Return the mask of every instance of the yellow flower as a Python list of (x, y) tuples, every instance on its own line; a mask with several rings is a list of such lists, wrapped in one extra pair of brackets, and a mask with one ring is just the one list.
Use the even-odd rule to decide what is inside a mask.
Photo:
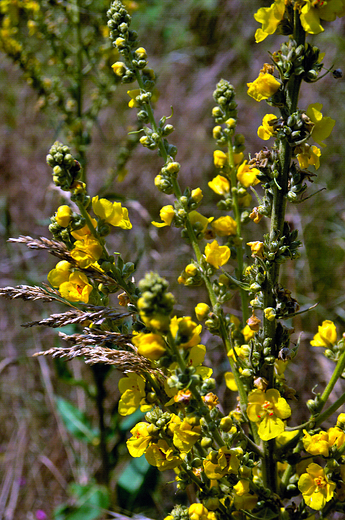
[(344, 431), (337, 426), (328, 429), (328, 432), (327, 430), (329, 445), (330, 447), (335, 446), (339, 449), (345, 444), (345, 435)]
[(305, 501), (308, 506), (315, 510), (321, 510), (333, 497), (336, 484), (328, 480), (328, 479), (323, 468), (317, 464), (311, 462), (306, 469), (307, 473), (302, 474), (298, 482), (298, 487), (302, 494)]
[(237, 474), (239, 468), (240, 462), (237, 456), (238, 452), (235, 448), (229, 449), (224, 446), (219, 449), (216, 456), (211, 452), (206, 458), (203, 463), (206, 476), (210, 479), (218, 480), (227, 474)]
[(227, 215), (228, 216), (223, 216), (212, 222), (211, 226), (214, 231), (218, 236), (222, 236), (237, 235), (237, 224), (236, 222), (231, 216)]
[(72, 302), (76, 302), (81, 301), (88, 304), (90, 294), (93, 288), (88, 282), (87, 276), (83, 273), (77, 271), (69, 274), (69, 280), (62, 283), (59, 287), (59, 291), (61, 296)]
[(83, 240), (78, 240), (74, 243), (74, 247), (70, 253), (72, 257), (78, 264), (83, 270), (87, 268), (94, 263), (98, 261), (102, 254), (103, 249), (101, 245), (96, 238), (89, 235), (85, 235)]
[(264, 309), (264, 314), (265, 318), (269, 321), (274, 321), (276, 316), (276, 311), (275, 309), (271, 307), (268, 307)]
[(217, 194), (226, 197), (229, 195), (230, 191), (230, 184), (228, 180), (224, 177), (220, 175), (217, 175), (212, 181), (208, 182), (208, 186)]
[(122, 208), (121, 203), (117, 202), (112, 203), (112, 202), (106, 199), (102, 198), (100, 200), (97, 196), (92, 198), (92, 206), (94, 213), (106, 222), (114, 226), (120, 227), (123, 229), (131, 229), (132, 225), (129, 220), (127, 208)]
[[(87, 224), (81, 228), (77, 230), (72, 231), (71, 234), (76, 240), (83, 240), (85, 237), (85, 235), (90, 235), (91, 233), (91, 231)], [(97, 220), (93, 218), (90, 217), (91, 222), (94, 228), (98, 227), (97, 226)]]
[(249, 326), (250, 325), (246, 325), (242, 331), (242, 333), (246, 342), (247, 342), (254, 337), (255, 333)]
[(335, 120), (329, 117), (328, 116), (324, 117), (321, 112), (323, 105), (319, 103), (309, 104), (306, 114), (314, 124), (312, 131), (312, 137), (316, 143), (323, 147), (327, 146), (322, 142), (322, 141), (328, 137), (331, 133), (335, 124)]
[(234, 374), (231, 372), (226, 372), (224, 375), (225, 383), (228, 388), (232, 391), (237, 391), (238, 389), (235, 379)]
[(196, 346), (200, 343), (200, 335), (202, 328), (201, 324), (197, 325), (189, 316), (178, 318), (176, 316), (172, 318), (170, 325), (170, 331), (179, 347), (186, 349)]
[(133, 89), (135, 90), (131, 90), (127, 91), (127, 93), (130, 97), (131, 99), (128, 104), (128, 105), (130, 108), (137, 107), (140, 105), (136, 102), (135, 98), (140, 95), (140, 89)]
[(320, 166), (320, 162), (321, 150), (314, 145), (311, 146), (304, 142), (301, 146), (297, 147), (296, 153), (298, 151), (296, 156), (299, 163), (300, 168), (307, 169), (311, 165), (315, 166), (316, 171)]
[(290, 407), (284, 398), (281, 397), (277, 389), (270, 389), (265, 392), (260, 390), (255, 390), (250, 393), (248, 397), (248, 401), (247, 414), (249, 419), (253, 422), (259, 422), (258, 434), (262, 440), (267, 441), (276, 437), (284, 431), (284, 424), (282, 419), (286, 419), (291, 415), (291, 411)]
[(248, 89), (247, 94), (258, 102), (262, 100), (267, 99), (274, 95), (281, 86), (280, 82), (274, 78), (272, 74), (268, 73), (260, 72), (259, 76), (251, 83), (247, 83)]
[(201, 224), (201, 231), (205, 234), (208, 224), (214, 220), (214, 217), (207, 218), (198, 212), (194, 210), (189, 213), (189, 220), (193, 227), (197, 224)]
[(206, 317), (210, 311), (210, 306), (205, 303), (199, 303), (195, 308), (195, 313), (198, 320), (199, 321), (203, 321)]
[(181, 420), (179, 417), (174, 415), (171, 423), (173, 434), (173, 443), (177, 449), (184, 453), (188, 453), (199, 439), (201, 435), (201, 426), (193, 426), (185, 419)]
[(324, 347), (329, 348), (333, 346), (337, 341), (337, 333), (336, 328), (333, 322), (329, 320), (324, 320), (321, 326), (318, 327), (318, 333), (316, 334), (311, 342), (311, 345), (317, 347)]
[(257, 179), (257, 175), (261, 173), (257, 168), (251, 168), (247, 165), (247, 161), (245, 161), (238, 167), (237, 174), (237, 178), (242, 185), (247, 188), (250, 186), (254, 186), (261, 182)]
[(135, 336), (132, 339), (133, 344), (138, 348), (138, 353), (151, 360), (158, 360), (166, 351), (166, 345), (163, 338), (160, 335), (152, 333), (147, 334), (143, 333), (140, 333)]
[(171, 205), (166, 205), (168, 206), (163, 206), (160, 211), (160, 217), (163, 222), (159, 223), (159, 222), (152, 221), (151, 224), (158, 228), (164, 227), (166, 226), (170, 226), (175, 216), (175, 211), (173, 206)]
[(194, 503), (192, 504), (191, 504), (188, 510), (188, 512), (190, 520), (208, 520), (208, 513), (209, 513), (207, 509), (203, 504), (199, 503)]
[(234, 504), (237, 510), (244, 509), (248, 510), (252, 510), (256, 506), (258, 499), (257, 495), (250, 494), (249, 480), (240, 479), (233, 489), (235, 493), (234, 500)]
[(195, 188), (197, 189), (192, 190), (191, 194), (191, 198), (192, 198), (194, 202), (198, 203), (202, 201), (203, 195), (202, 190), (199, 188)]
[(70, 207), (66, 205), (61, 205), (58, 209), (55, 216), (56, 222), (62, 227), (66, 228), (69, 224), (71, 220), (72, 212), (72, 211)]
[(135, 427), (130, 430), (132, 437), (127, 440), (126, 444), (129, 452), (132, 457), (139, 457), (143, 455), (151, 442), (152, 438), (149, 432), (150, 424), (145, 422), (140, 422), (135, 425)]
[(146, 397), (145, 388), (145, 381), (143, 377), (135, 373), (128, 373), (127, 375), (119, 380), (118, 386), (121, 396), (118, 407), (118, 411), (120, 415), (125, 416), (132, 414), (140, 407), (141, 411), (145, 412), (152, 408), (144, 402)]
[(156, 444), (152, 444), (147, 448), (145, 453), (145, 457), (150, 465), (157, 467), (159, 471), (162, 471), (175, 468), (183, 462), (179, 457), (174, 455), (174, 451), (173, 448), (170, 448), (166, 441), (160, 438)]
[(117, 76), (122, 77), (126, 72), (126, 67), (124, 63), (120, 61), (116, 62), (110, 67), (114, 70), (113, 71)]
[(276, 30), (279, 24), (284, 17), (285, 9), (285, 0), (275, 0), (273, 4), (269, 7), (264, 7), (259, 9), (254, 15), (256, 21), (262, 24), (262, 28), (257, 29), (255, 35), (255, 39), (257, 43), (263, 41), (268, 35), (272, 35)]
[(252, 254), (252, 258), (253, 257), (263, 258), (264, 245), (263, 242), (257, 241), (253, 241), (255, 242), (250, 242), (246, 244), (250, 246)]
[(316, 456), (317, 455), (322, 455), (328, 458), (329, 454), (329, 442), (328, 433), (323, 431), (313, 435), (311, 435), (305, 430), (303, 430), (304, 434), (303, 441), (303, 445), (305, 450), (312, 455)]
[(214, 159), (214, 163), (215, 167), (219, 168), (223, 168), (227, 163), (227, 155), (223, 152), (219, 150), (215, 150), (213, 154)]
[(205, 247), (205, 257), (207, 262), (217, 269), (227, 263), (230, 257), (231, 252), (229, 247), (225, 246), (220, 246), (215, 239), (211, 244), (207, 244)]
[(301, 23), (305, 31), (310, 34), (318, 34), (324, 31), (323, 27), (321, 26), (320, 19), (327, 21), (334, 21), (337, 16), (341, 17), (345, 15), (345, 4), (344, 0), (328, 0), (327, 2), (318, 0), (305, 0), (304, 4), (300, 10), (300, 17)]
[(258, 128), (257, 134), (261, 139), (266, 140), (275, 135), (276, 135), (276, 133), (273, 129), (272, 125), (269, 124), (270, 121), (277, 120), (277, 116), (273, 114), (266, 114), (263, 119), (262, 121), (262, 125)]
[(54, 288), (58, 288), (61, 284), (69, 280), (69, 277), (71, 273), (72, 265), (67, 261), (63, 260), (58, 262), (53, 270), (50, 271), (47, 277), (49, 282)]

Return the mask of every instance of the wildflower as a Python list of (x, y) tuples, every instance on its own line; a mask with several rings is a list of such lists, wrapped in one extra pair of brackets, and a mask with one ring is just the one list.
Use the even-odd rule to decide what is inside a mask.
[(208, 516), (209, 514), (208, 510), (203, 504), (199, 503), (193, 503), (195, 504), (191, 504), (188, 510), (188, 512), (190, 520), (209, 520)]
[(130, 431), (132, 437), (127, 440), (126, 444), (129, 452), (132, 457), (139, 457), (143, 455), (151, 442), (152, 438), (148, 430), (151, 425), (145, 422), (138, 422)]
[(251, 494), (249, 486), (249, 480), (242, 479), (232, 488), (235, 493), (234, 500), (234, 504), (237, 510), (244, 509), (248, 510), (252, 510), (256, 506), (258, 499), (257, 495)]
[(328, 435), (328, 439), (329, 445), (330, 447), (334, 446), (338, 449), (340, 449), (345, 443), (345, 435), (344, 431), (337, 426), (328, 429), (327, 433)]
[(257, 241), (253, 241), (255, 242), (250, 242), (246, 244), (250, 246), (252, 254), (252, 257), (264, 258), (263, 257), (264, 246), (263, 242)]
[(324, 117), (321, 112), (323, 105), (319, 103), (309, 104), (306, 114), (314, 124), (312, 131), (312, 136), (315, 142), (324, 147), (326, 146), (322, 141), (328, 137), (331, 133), (335, 124), (335, 120), (329, 117), (328, 116)]
[(189, 316), (178, 318), (176, 316), (171, 319), (170, 328), (171, 333), (175, 339), (176, 343), (182, 348), (187, 349), (195, 346), (200, 343), (200, 334), (202, 329), (202, 325), (197, 325)]
[(246, 342), (247, 342), (254, 337), (255, 333), (249, 326), (250, 325), (247, 325), (243, 328), (242, 333), (243, 335)]
[(265, 318), (269, 321), (274, 321), (276, 317), (276, 311), (275, 309), (271, 307), (268, 307), (264, 309), (264, 314)]
[(124, 75), (126, 72), (126, 67), (124, 63), (120, 61), (116, 62), (111, 66), (111, 67), (116, 75), (120, 77), (124, 76)]
[(224, 446), (219, 449), (217, 454), (209, 453), (204, 461), (204, 471), (206, 475), (209, 479), (213, 479), (217, 480), (221, 478), (227, 474), (237, 474), (239, 468), (240, 462), (237, 456), (239, 452), (235, 449), (229, 449)]
[(225, 383), (228, 388), (232, 391), (237, 391), (238, 389), (235, 379), (234, 374), (231, 372), (226, 372), (224, 375)]
[(303, 430), (304, 434), (303, 441), (303, 445), (305, 450), (312, 455), (316, 456), (317, 455), (322, 455), (325, 457), (329, 457), (329, 442), (328, 433), (324, 431), (318, 433), (311, 436), (306, 430)]
[(170, 226), (175, 216), (175, 211), (173, 206), (171, 205), (166, 205), (168, 206), (163, 206), (160, 211), (160, 217), (163, 222), (159, 223), (154, 221), (150, 222), (156, 227), (159, 228), (167, 226)]
[(145, 381), (143, 377), (135, 373), (130, 372), (124, 377), (120, 379), (118, 386), (121, 396), (118, 407), (118, 411), (120, 415), (125, 416), (129, 415), (135, 412), (140, 406), (140, 410), (144, 412), (148, 411), (152, 407), (145, 402), (146, 393), (145, 392)]
[(337, 341), (337, 333), (336, 328), (333, 322), (329, 320), (324, 320), (321, 326), (318, 327), (318, 333), (316, 334), (311, 342), (311, 345), (317, 347), (324, 347), (329, 348), (333, 346)]
[(315, 510), (321, 510), (333, 497), (336, 484), (328, 480), (328, 479), (323, 468), (317, 464), (311, 462), (306, 469), (306, 473), (303, 473), (299, 479), (298, 486), (307, 505)]
[(69, 224), (71, 220), (72, 212), (72, 211), (70, 207), (66, 205), (61, 205), (58, 209), (55, 216), (56, 222), (62, 227), (66, 228)]
[(191, 195), (191, 197), (195, 203), (200, 203), (203, 197), (203, 194), (201, 189), (199, 188), (195, 188), (197, 189), (192, 190)]
[(209, 223), (213, 221), (214, 217), (207, 218), (196, 211), (191, 211), (189, 214), (189, 218), (190, 222), (194, 228), (195, 226), (199, 224), (202, 233), (206, 233), (205, 232)]
[(213, 154), (214, 158), (214, 163), (215, 167), (219, 168), (223, 168), (227, 163), (228, 159), (226, 154), (223, 152), (219, 150), (215, 150)]
[(138, 349), (138, 353), (151, 360), (158, 360), (166, 351), (166, 345), (163, 338), (160, 335), (152, 333), (147, 334), (143, 333), (140, 333), (132, 338), (133, 343)]
[(204, 402), (208, 407), (209, 409), (213, 409), (215, 407), (219, 404), (219, 400), (217, 396), (214, 393), (210, 392), (203, 396), (202, 397), (202, 398)]
[(268, 35), (272, 35), (276, 30), (279, 24), (284, 17), (285, 9), (285, 0), (275, 0), (273, 4), (269, 7), (263, 7), (258, 10), (254, 15), (256, 21), (262, 24), (262, 28), (257, 29), (255, 35), (255, 41), (258, 43), (264, 40)]
[(195, 308), (195, 313), (198, 320), (199, 321), (203, 321), (207, 316), (210, 311), (210, 306), (204, 303), (199, 303)]
[(213, 180), (208, 183), (208, 186), (217, 194), (225, 197), (229, 195), (230, 191), (230, 184), (227, 178), (223, 177), (225, 176), (217, 175)]
[(205, 245), (205, 258), (207, 262), (217, 269), (227, 263), (230, 257), (231, 252), (229, 247), (225, 246), (219, 246), (218, 242), (215, 240), (210, 244)]
[(133, 89), (135, 90), (131, 90), (127, 91), (127, 93), (130, 97), (131, 99), (128, 104), (128, 106), (131, 108), (136, 107), (140, 106), (139, 105), (135, 98), (140, 95), (140, 89)]
[(238, 167), (237, 174), (237, 178), (242, 185), (246, 188), (257, 185), (260, 181), (257, 179), (257, 175), (261, 173), (257, 168), (251, 168), (247, 165), (247, 161), (245, 161)]
[(106, 222), (113, 226), (120, 227), (123, 229), (131, 229), (132, 225), (129, 220), (127, 208), (122, 208), (121, 203), (117, 202), (112, 203), (106, 199), (102, 198), (100, 200), (97, 196), (92, 198), (92, 206), (94, 213)]
[(320, 162), (321, 150), (314, 145), (311, 146), (306, 143), (304, 143), (300, 146), (295, 149), (297, 159), (299, 163), (300, 168), (307, 169), (311, 165), (315, 166), (316, 171), (320, 166)]
[[(83, 240), (85, 237), (85, 235), (91, 235), (91, 231), (88, 225), (87, 224), (80, 228), (71, 232), (71, 235), (77, 240)], [(97, 220), (93, 218), (90, 217), (90, 220), (93, 227), (96, 228), (97, 226)]]
[(284, 424), (282, 419), (286, 419), (291, 415), (291, 411), (290, 407), (284, 398), (281, 397), (277, 389), (270, 389), (265, 392), (259, 390), (255, 390), (250, 393), (248, 397), (248, 401), (247, 414), (249, 419), (254, 422), (259, 422), (258, 434), (262, 440), (267, 441), (276, 437), (284, 431)]
[(262, 100), (267, 99), (274, 95), (277, 92), (281, 85), (279, 81), (274, 78), (272, 74), (263, 72), (260, 72), (258, 77), (252, 83), (247, 83), (248, 89), (247, 94), (254, 99), (259, 102)]
[(273, 130), (273, 126), (268, 123), (271, 121), (277, 120), (277, 119), (276, 115), (272, 114), (266, 114), (263, 119), (262, 121), (262, 125), (258, 128), (257, 134), (261, 139), (266, 140), (275, 135), (277, 133)]
[(318, 34), (324, 31), (323, 27), (321, 26), (320, 19), (327, 21), (334, 21), (337, 16), (341, 17), (345, 15), (345, 4), (344, 0), (330, 0), (327, 2), (311, 0), (305, 0), (304, 4), (300, 10), (300, 17), (301, 23), (305, 31), (310, 34)]
[(69, 275), (68, 281), (63, 282), (59, 287), (59, 291), (61, 296), (72, 302), (76, 302), (81, 301), (88, 304), (90, 294), (93, 288), (89, 283), (87, 276), (83, 273), (76, 271)]
[(78, 264), (83, 270), (87, 268), (94, 263), (98, 261), (102, 254), (103, 250), (102, 246), (97, 239), (89, 235), (85, 235), (83, 240), (78, 240), (74, 243), (74, 247), (70, 253), (72, 257)]
[(237, 225), (236, 221), (230, 216), (228, 215), (219, 218), (211, 223), (211, 226), (214, 231), (218, 236), (222, 236), (237, 235)]
[(49, 282), (54, 288), (58, 288), (61, 284), (69, 280), (72, 268), (72, 264), (67, 261), (63, 260), (58, 262), (53, 270), (50, 271), (47, 277)]
[(159, 438), (157, 444), (153, 443), (147, 449), (145, 453), (145, 457), (149, 464), (157, 467), (159, 471), (162, 471), (175, 468), (183, 462), (178, 456), (174, 455), (174, 449), (170, 447), (165, 440)]
[(198, 426), (193, 426), (189, 423), (187, 419), (182, 420), (174, 414), (170, 424), (169, 422), (170, 429), (173, 433), (173, 443), (177, 449), (184, 453), (188, 453), (199, 439), (201, 435), (201, 427), (197, 425)]

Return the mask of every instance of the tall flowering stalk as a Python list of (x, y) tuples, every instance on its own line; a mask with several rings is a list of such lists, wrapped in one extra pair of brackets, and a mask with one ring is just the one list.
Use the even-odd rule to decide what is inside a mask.
[[(66, 146), (55, 142), (47, 158), (56, 185), (69, 192), (77, 210), (65, 205), (58, 208), (50, 227), (56, 242), (41, 242), (20, 238), (30, 247), (44, 247), (61, 259), (48, 276), (51, 289), (42, 290), (39, 296), (66, 302), (85, 328), (82, 334), (63, 337), (73, 346), (40, 353), (63, 357), (85, 356), (89, 362), (113, 364), (125, 373), (119, 384), (121, 396), (118, 412), (126, 417), (140, 408), (146, 417), (132, 428), (126, 445), (132, 457), (143, 456), (160, 471), (174, 470), (177, 489), (193, 486), (199, 500), (188, 507), (176, 506), (166, 520), (267, 519), (291, 520), (312, 518), (315, 511), (323, 518), (345, 512), (345, 413), (338, 414), (335, 425), (326, 430), (321, 425), (345, 403), (345, 394), (327, 408), (328, 398), (338, 379), (345, 377), (345, 346), (333, 323), (325, 319), (310, 345), (325, 348), (325, 355), (335, 363), (335, 370), (323, 393), (307, 403), (311, 417), (305, 424), (286, 426), (292, 415), (295, 390), (289, 387), (284, 375), (287, 365), (296, 358), (298, 347), (291, 344), (292, 330), (283, 323), (300, 312), (298, 302), (280, 282), (280, 265), (299, 256), (300, 241), (285, 219), (287, 205), (303, 202), (308, 185), (320, 165), (321, 150), (312, 141), (322, 147), (335, 122), (322, 114), (320, 102), (299, 109), (299, 93), (302, 82), (310, 84), (318, 80), (323, 67), (321, 50), (306, 41), (308, 35), (323, 32), (321, 20), (331, 21), (345, 14), (344, 1), (277, 0), (269, 7), (260, 8), (254, 18), (263, 25), (255, 35), (257, 43), (277, 31), (289, 37), (248, 86), (248, 95), (258, 102), (264, 101), (277, 112), (266, 114), (258, 130), (259, 138), (274, 142), (246, 159), (243, 135), (236, 133), (237, 115), (234, 86), (221, 79), (213, 95), (215, 103), (213, 136), (218, 147), (214, 153), (215, 176), (207, 185), (218, 196), (218, 212), (208, 218), (199, 211), (204, 196), (200, 187), (181, 187), (182, 166), (176, 161), (177, 149), (167, 139), (175, 129), (164, 115), (157, 122), (152, 105), (156, 77), (148, 62), (147, 51), (137, 43), (137, 33), (130, 28), (131, 17), (119, 0), (113, 2), (108, 12), (110, 36), (122, 59), (111, 65), (116, 76), (125, 84), (136, 82), (136, 87), (128, 91), (130, 107), (138, 110), (142, 145), (158, 152), (162, 167), (153, 182), (161, 193), (175, 196), (173, 204), (163, 206), (153, 225), (159, 228), (169, 226), (181, 227), (181, 238), (189, 242), (193, 256), (177, 280), (186, 287), (205, 284), (209, 301), (196, 302), (195, 313), (198, 324), (191, 315), (177, 316), (174, 312), (175, 299), (166, 280), (156, 273), (148, 273), (137, 285), (131, 277), (135, 266), (108, 252), (105, 238), (112, 225), (130, 233), (131, 225), (127, 209), (119, 203), (88, 196), (87, 188), (80, 178), (80, 166)], [(212, 369), (203, 364), (208, 348), (201, 343), (203, 326), (220, 340), (229, 361), (229, 369), (224, 375), (225, 384), (239, 396), (237, 409), (221, 411)], [(263, 218), (269, 221), (269, 232), (244, 243), (243, 228), (249, 221), (259, 224)], [(241, 298), (241, 319), (226, 312), (226, 304), (237, 289)], [(5, 288), (1, 292), (3, 296), (34, 298), (33, 289)], [(127, 310), (122, 314), (108, 306), (111, 294), (118, 295), (118, 304)], [(252, 192), (259, 203), (253, 208)], [(237, 266), (231, 271), (229, 267), (234, 260)]]

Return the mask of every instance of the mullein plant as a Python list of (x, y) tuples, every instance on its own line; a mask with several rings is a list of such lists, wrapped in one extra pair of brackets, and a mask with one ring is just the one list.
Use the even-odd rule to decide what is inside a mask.
[[(120, 381), (119, 413), (125, 417), (140, 409), (146, 417), (132, 428), (126, 445), (132, 457), (143, 456), (160, 471), (173, 470), (178, 490), (193, 486), (198, 499), (188, 507), (176, 505), (165, 520), (276, 519), (286, 520), (339, 518), (345, 511), (345, 413), (341, 413), (345, 393), (330, 406), (327, 402), (337, 380), (345, 377), (345, 341), (332, 321), (324, 320), (310, 345), (323, 348), (326, 357), (334, 362), (334, 373), (322, 394), (315, 394), (307, 403), (311, 418), (302, 425), (294, 425), (290, 402), (296, 400), (294, 389), (289, 387), (284, 375), (288, 363), (296, 363), (299, 348), (289, 340), (293, 330), (284, 323), (300, 313), (298, 302), (280, 282), (281, 264), (299, 257), (300, 240), (284, 219), (288, 204), (300, 203), (307, 198), (306, 190), (319, 167), (323, 142), (331, 133), (335, 121), (323, 114), (320, 102), (298, 108), (300, 85), (317, 81), (323, 69), (321, 50), (305, 41), (308, 36), (323, 32), (322, 23), (345, 15), (345, 1), (277, 0), (269, 7), (260, 8), (254, 16), (261, 26), (254, 35), (258, 43), (276, 32), (288, 37), (248, 87), (248, 94), (258, 102), (265, 100), (270, 108), (258, 130), (259, 138), (272, 143), (246, 159), (243, 135), (236, 133), (237, 115), (234, 87), (222, 78), (214, 91), (213, 134), (217, 147), (214, 153), (215, 176), (207, 185), (217, 196), (219, 213), (209, 218), (198, 212), (204, 195), (199, 187), (182, 189), (178, 180), (184, 168), (176, 161), (177, 148), (166, 139), (175, 130), (165, 115), (157, 122), (151, 104), (156, 75), (148, 65), (147, 51), (137, 43), (137, 33), (130, 29), (131, 17), (119, 0), (113, 2), (108, 12), (110, 37), (121, 58), (112, 65), (116, 77), (124, 83), (137, 82), (129, 92), (129, 106), (136, 109), (141, 127), (140, 144), (158, 152), (162, 168), (153, 181), (159, 192), (176, 197), (174, 203), (162, 207), (154, 227), (174, 226), (181, 229), (181, 237), (190, 244), (193, 257), (177, 280), (187, 288), (204, 284), (209, 300), (195, 303), (194, 315), (178, 316), (174, 313), (175, 300), (166, 280), (152, 271), (136, 284), (133, 276), (134, 264), (122, 260), (120, 253), (108, 254), (105, 237), (113, 226), (130, 233), (131, 225), (127, 210), (119, 203), (89, 195), (81, 176), (81, 167), (66, 145), (56, 142), (46, 156), (56, 185), (71, 193), (71, 205), (59, 206), (49, 228), (54, 240), (23, 237), (11, 240), (49, 251), (60, 260), (48, 276), (49, 285), (42, 287), (19, 286), (1, 289), (1, 295), (10, 298), (57, 300), (68, 305), (71, 310), (35, 323), (52, 327), (75, 322), (84, 325), (82, 334), (62, 335), (69, 345), (38, 353), (68, 358), (83, 356), (86, 362), (111, 364), (126, 374)], [(213, 370), (203, 364), (208, 348), (201, 343), (203, 327), (220, 340), (229, 360), (229, 370), (224, 375), (225, 385), (238, 395), (237, 409), (221, 412)], [(261, 239), (257, 236), (245, 244), (241, 229), (250, 221), (257, 224), (266, 218), (269, 230)], [(224, 306), (238, 289), (240, 295), (242, 319), (227, 313)], [(109, 306), (110, 294), (116, 294), (119, 308)], [(230, 257), (237, 262), (235, 270), (227, 268)], [(330, 428), (322, 426), (327, 419), (332, 421)], [(258, 203), (253, 208), (252, 193)]]

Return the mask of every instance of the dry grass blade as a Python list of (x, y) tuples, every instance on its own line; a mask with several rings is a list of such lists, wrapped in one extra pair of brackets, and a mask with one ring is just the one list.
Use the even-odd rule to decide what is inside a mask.
[(94, 310), (87, 311), (84, 312), (78, 309), (71, 310), (64, 313), (56, 314), (52, 314), (49, 318), (37, 321), (28, 322), (22, 325), (24, 327), (31, 327), (37, 325), (55, 328), (65, 326), (71, 324), (82, 324), (90, 321), (96, 325), (101, 325), (107, 318), (115, 321), (131, 315), (131, 313), (120, 313), (104, 307), (95, 307)]
[[(35, 239), (29, 236), (22, 235), (17, 238), (10, 238), (8, 242), (17, 243), (24, 243), (29, 249), (44, 250), (57, 257), (61, 260), (65, 260), (72, 264), (73, 266), (78, 268), (78, 264), (71, 256), (69, 251), (63, 242), (52, 240), (42, 237)], [(113, 278), (102, 272), (91, 266), (88, 268), (83, 270), (84, 273), (100, 283), (116, 284)]]
[(70, 347), (64, 348), (55, 347), (46, 351), (42, 351), (34, 354), (33, 356), (50, 355), (54, 358), (66, 358), (70, 360), (76, 357), (84, 356), (86, 365), (87, 364), (93, 365), (94, 364), (100, 363), (112, 365), (122, 372), (133, 372), (141, 374), (150, 373), (154, 374), (156, 377), (162, 375), (159, 370), (152, 368), (151, 363), (148, 359), (138, 354), (134, 346), (132, 346), (133, 352), (122, 350), (117, 350), (101, 346), (86, 346), (81, 344), (77, 344)]
[(121, 348), (123, 350), (136, 350), (136, 348), (131, 344), (132, 334), (123, 334), (115, 332), (103, 331), (98, 331), (96, 330), (91, 332), (89, 328), (85, 328), (82, 334), (67, 334), (59, 332), (60, 337), (67, 342), (75, 346), (87, 347), (91, 346), (110, 347), (114, 348), (114, 346)]
[(20, 285), (15, 287), (10, 287), (0, 288), (0, 295), (7, 299), (16, 299), (20, 298), (24, 300), (40, 300), (44, 301), (49, 302), (56, 300), (61, 301), (61, 297), (58, 292), (51, 289), (46, 289), (42, 287), (36, 286)]

